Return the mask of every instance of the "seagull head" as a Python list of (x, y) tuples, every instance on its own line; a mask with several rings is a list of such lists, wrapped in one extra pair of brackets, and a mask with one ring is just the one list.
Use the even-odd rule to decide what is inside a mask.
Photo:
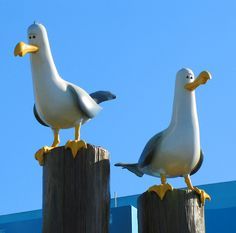
[(14, 55), (17, 56), (17, 55), (22, 57), (28, 53), (36, 54), (45, 49), (48, 45), (48, 41), (47, 32), (45, 28), (42, 24), (36, 23), (35, 23), (28, 27), (28, 43), (20, 42), (16, 45), (14, 52)]
[(207, 81), (211, 79), (211, 74), (207, 71), (202, 71), (196, 78), (192, 70), (187, 68), (182, 68), (184, 69), (179, 70), (176, 76), (176, 82), (186, 90), (191, 92), (195, 90), (198, 86), (205, 84)]

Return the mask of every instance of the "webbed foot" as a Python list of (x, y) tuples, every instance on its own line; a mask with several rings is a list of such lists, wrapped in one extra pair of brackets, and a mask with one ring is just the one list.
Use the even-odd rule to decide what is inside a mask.
[(190, 177), (188, 174), (186, 177), (185, 175), (185, 181), (187, 185), (187, 187), (191, 190), (195, 191), (196, 193), (200, 195), (200, 200), (203, 205), (205, 204), (205, 200), (211, 200), (210, 194), (209, 196), (205, 191), (193, 186), (191, 182)]
[(56, 147), (54, 147), (44, 146), (35, 153), (35, 159), (38, 160), (39, 163), (42, 167), (44, 164), (44, 155), (49, 152), (53, 149)]
[(204, 205), (205, 204), (205, 200), (211, 200), (211, 198), (209, 194), (208, 194), (203, 190), (196, 187), (195, 186), (193, 190), (196, 192), (196, 193), (200, 195), (200, 199), (202, 204)]
[(165, 197), (166, 193), (168, 190), (172, 191), (173, 189), (173, 188), (170, 184), (166, 183), (165, 184), (155, 185), (149, 188), (148, 191), (149, 192), (154, 192), (159, 196), (162, 201), (164, 197)]
[(73, 156), (75, 158), (79, 150), (83, 148), (87, 149), (87, 143), (85, 141), (81, 140), (73, 140), (75, 141), (70, 140), (66, 143), (65, 148), (67, 148), (65, 149), (70, 148)]

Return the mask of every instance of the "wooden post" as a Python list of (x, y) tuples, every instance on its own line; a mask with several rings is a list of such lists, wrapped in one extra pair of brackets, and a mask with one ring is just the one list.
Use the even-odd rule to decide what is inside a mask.
[(93, 146), (88, 144), (88, 148), (79, 151), (75, 159), (73, 157), (70, 150), (63, 147), (56, 148), (46, 155), (45, 156), (43, 171), (43, 233), (108, 233), (109, 226), (110, 190), (109, 192), (110, 172), (110, 164), (107, 151), (100, 147)]
[(194, 192), (187, 190), (178, 190), (168, 191), (162, 201), (155, 193), (151, 192), (146, 192), (141, 195), (138, 200), (138, 217), (139, 233), (205, 233), (204, 208), (200, 203), (198, 195)]

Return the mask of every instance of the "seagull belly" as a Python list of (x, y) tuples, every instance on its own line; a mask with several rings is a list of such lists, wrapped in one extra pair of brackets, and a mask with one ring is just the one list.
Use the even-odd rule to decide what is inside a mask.
[(197, 164), (200, 158), (200, 144), (198, 138), (185, 138), (184, 140), (180, 138), (176, 138), (176, 140), (170, 142), (164, 141), (160, 148), (156, 150), (154, 157), (153, 155), (153, 160), (150, 164), (146, 169), (149, 175), (158, 176), (161, 174), (165, 175), (167, 177), (176, 177), (186, 175), (191, 173), (191, 172)]
[(83, 121), (83, 122), (88, 119), (84, 119), (82, 114), (71, 99), (70, 96), (65, 93), (58, 95), (54, 94), (53, 96), (48, 95), (39, 97), (36, 102), (36, 107), (40, 116), (43, 120), (45, 122), (52, 128), (64, 129), (74, 127), (79, 121)]
[(154, 172), (154, 175), (157, 171), (159, 174), (163, 174), (169, 177), (175, 177), (190, 174), (196, 165), (200, 157), (200, 149), (198, 154), (195, 151), (191, 150), (187, 150), (185, 151), (163, 151), (158, 154), (154, 159), (149, 169)]

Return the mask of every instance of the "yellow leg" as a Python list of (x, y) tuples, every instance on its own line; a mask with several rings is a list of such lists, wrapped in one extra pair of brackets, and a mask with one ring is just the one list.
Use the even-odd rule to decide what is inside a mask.
[(52, 144), (51, 147), (47, 146), (45, 146), (37, 151), (35, 155), (36, 160), (38, 160), (39, 164), (42, 165), (44, 164), (44, 155), (49, 152), (54, 148), (58, 146), (60, 144), (59, 131), (58, 129), (53, 129), (54, 135), (54, 139)]
[(80, 140), (80, 130), (81, 124), (75, 127), (75, 140)]
[(70, 148), (73, 156), (75, 158), (77, 154), (80, 149), (85, 148), (87, 149), (87, 145), (85, 141), (81, 140), (80, 139), (80, 131), (81, 123), (75, 127), (75, 139), (74, 141), (70, 140), (66, 143), (65, 147), (68, 148)]
[(161, 176), (161, 185), (155, 185), (149, 188), (148, 191), (149, 192), (154, 192), (159, 196), (162, 201), (163, 199), (164, 198), (166, 193), (168, 190), (172, 191), (173, 189), (173, 188), (170, 184), (166, 183), (166, 176), (162, 175)]
[(187, 185), (187, 186), (189, 189), (194, 191), (200, 195), (200, 199), (202, 204), (203, 204), (204, 206), (205, 202), (206, 199), (211, 200), (211, 198), (205, 191), (193, 186), (191, 182), (190, 177), (188, 174), (186, 177), (185, 175), (185, 182)]
[(53, 148), (58, 146), (60, 144), (59, 131), (60, 130), (54, 130), (54, 140), (51, 146), (52, 148), (53, 146)]

